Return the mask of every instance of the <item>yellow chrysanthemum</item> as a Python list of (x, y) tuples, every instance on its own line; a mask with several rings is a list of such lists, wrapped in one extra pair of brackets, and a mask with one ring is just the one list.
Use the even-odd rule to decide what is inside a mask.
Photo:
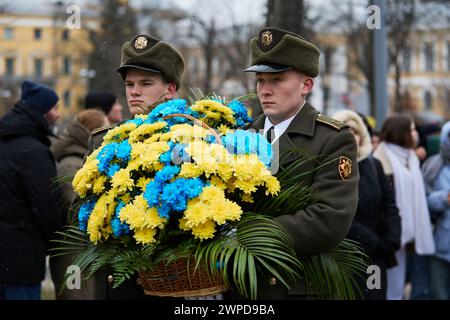
[(135, 162), (141, 166), (143, 170), (148, 170), (153, 171), (157, 163), (159, 163), (159, 158), (161, 154), (169, 150), (170, 148), (169, 144), (164, 141), (162, 142), (156, 142), (151, 144), (139, 143), (134, 143), (132, 146), (132, 150), (131, 155), (133, 160), (137, 160)]
[(231, 132), (233, 132), (233, 130), (225, 125), (221, 125), (218, 128), (218, 132), (219, 130), (220, 134), (225, 135)]
[(162, 228), (167, 220), (159, 216), (156, 208), (149, 208), (147, 203), (142, 194), (136, 197), (134, 201), (121, 209), (120, 214), (120, 221), (128, 223), (131, 229), (154, 228)]
[(87, 231), (90, 237), (90, 241), (95, 244), (102, 239), (104, 235), (102, 231), (104, 231), (107, 219), (108, 211), (108, 199), (107, 194), (103, 194), (97, 201), (96, 204), (89, 217), (87, 225)]
[(211, 184), (223, 190), (225, 190), (227, 187), (226, 183), (219, 177), (217, 176), (212, 176), (210, 180)]
[(244, 193), (241, 198), (241, 199), (243, 202), (254, 203), (254, 200), (251, 194)]
[(210, 118), (215, 120), (219, 120), (220, 119), (222, 115), (219, 113), (218, 113), (211, 111), (205, 111), (205, 115)]
[(128, 193), (126, 193), (122, 195), (119, 198), (120, 200), (126, 204), (130, 203), (131, 199), (131, 195)]
[(191, 143), (195, 140), (200, 140), (211, 134), (209, 131), (202, 127), (198, 126), (194, 126), (186, 124), (180, 124), (174, 125), (171, 129), (170, 134), (171, 132), (170, 140), (174, 142), (185, 144)]
[(213, 218), (213, 219), (218, 225), (222, 225), (223, 224), (227, 221), (234, 221), (239, 220), (243, 212), (241, 207), (236, 203), (228, 199), (224, 199), (220, 202), (218, 207), (222, 209), (219, 214), (215, 214)]
[(139, 229), (134, 231), (134, 235), (133, 236), (137, 243), (146, 244), (156, 242), (155, 236), (157, 231), (156, 229), (148, 228), (142, 228), (144, 229)]
[(196, 239), (198, 239), (202, 240), (209, 239), (214, 237), (215, 229), (215, 224), (212, 220), (207, 220), (207, 221), (192, 228), (192, 233)]
[(197, 225), (202, 223), (207, 220), (210, 214), (209, 209), (210, 211), (210, 205), (198, 200), (199, 199), (196, 199), (188, 201), (187, 208), (184, 213), (184, 218), (186, 219), (185, 224), (189, 229)]
[(181, 165), (181, 169), (180, 172), (178, 176), (184, 178), (194, 178), (198, 177), (203, 174), (203, 172), (202, 168), (193, 163), (184, 163)]
[(79, 194), (81, 198), (84, 198), (86, 194), (92, 187), (95, 180), (100, 174), (97, 167), (98, 161), (97, 159), (92, 159), (86, 162), (84, 166), (76, 173), (74, 178), (72, 182), (75, 192)]
[(220, 177), (225, 181), (228, 181), (233, 175), (233, 169), (231, 164), (229, 163), (219, 163), (217, 172)]
[(266, 195), (268, 195), (270, 194), (274, 196), (278, 194), (280, 192), (281, 188), (279, 180), (275, 177), (273, 176), (269, 176), (271, 177), (268, 177), (265, 183), (267, 189), (266, 190)]
[(117, 189), (119, 193), (124, 193), (129, 190), (132, 190), (134, 186), (134, 182), (132, 178), (131, 180), (130, 174), (130, 170), (127, 168), (123, 168), (121, 169), (115, 173), (111, 180), (112, 187)]
[(222, 224), (227, 221), (234, 221), (240, 219), (242, 212), (242, 210), (239, 205), (225, 198), (225, 192), (217, 186), (211, 185), (206, 187), (205, 187), (199, 197), (188, 202), (187, 208), (184, 213), (183, 217), (185, 220), (182, 225), (188, 228), (193, 228), (210, 220), (217, 222), (218, 224)]
[(96, 194), (101, 194), (105, 189), (105, 184), (107, 180), (107, 177), (103, 175), (100, 175), (95, 181), (93, 187), (93, 193)]
[(155, 122), (157, 123), (147, 124), (143, 124), (137, 128), (132, 131), (129, 135), (129, 139), (130, 143), (132, 143), (140, 141), (151, 135), (155, 132), (160, 130), (167, 126), (167, 122)]
[(132, 123), (126, 123), (121, 125), (120, 125), (108, 130), (107, 134), (104, 137), (102, 146), (106, 144), (107, 143), (114, 142), (118, 142), (128, 138), (130, 132), (136, 128), (136, 124)]
[(225, 106), (221, 103), (217, 101), (211, 100), (198, 100), (191, 108), (192, 110), (197, 112), (201, 114), (205, 114), (205, 118), (209, 118), (214, 120), (218, 120), (222, 118), (232, 124), (237, 123), (233, 116), (234, 112), (230, 108)]

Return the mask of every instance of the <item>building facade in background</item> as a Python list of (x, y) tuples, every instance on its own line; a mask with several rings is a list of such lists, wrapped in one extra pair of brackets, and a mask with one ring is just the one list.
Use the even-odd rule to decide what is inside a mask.
[(66, 13), (66, 7), (56, 8), (52, 7), (46, 12), (6, 12), (0, 13), (0, 115), (10, 109), (20, 96), (20, 83), (26, 79), (42, 83), (54, 88), (60, 97), (60, 108), (63, 117), (68, 118), (78, 110), (87, 91), (88, 79), (90, 75), (88, 68), (88, 57), (94, 46), (90, 41), (90, 33), (97, 29), (97, 18), (86, 16), (85, 11), (82, 12), (79, 28), (74, 28), (73, 19), (67, 23), (72, 14)]

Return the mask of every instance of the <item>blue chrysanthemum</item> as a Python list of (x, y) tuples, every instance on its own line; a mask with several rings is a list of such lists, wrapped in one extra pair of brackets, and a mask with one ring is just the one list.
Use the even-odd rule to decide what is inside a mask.
[(115, 154), (118, 159), (125, 163), (129, 161), (132, 148), (128, 140), (128, 139), (123, 141), (116, 146), (116, 150)]
[(80, 206), (78, 214), (79, 229), (83, 231), (87, 231), (87, 223), (90, 215), (95, 206), (97, 199), (89, 199)]
[(176, 100), (171, 100), (163, 103), (159, 105), (150, 112), (148, 119), (143, 122), (146, 123), (152, 123), (160, 121), (166, 121), (170, 127), (175, 124), (185, 123), (189, 121), (188, 119), (180, 117), (165, 119), (163, 117), (174, 114), (178, 113), (190, 115), (194, 115), (191, 109), (187, 106), (186, 100), (182, 99), (174, 99)]
[(153, 180), (146, 185), (146, 190), (143, 195), (144, 198), (147, 202), (150, 207), (157, 207), (159, 204), (159, 195), (161, 187), (160, 184)]
[(180, 167), (178, 166), (167, 166), (165, 167), (156, 173), (154, 180), (157, 183), (163, 183), (171, 179), (180, 172)]
[(232, 100), (227, 106), (232, 109), (234, 113), (234, 117), (236, 120), (236, 125), (241, 128), (248, 124), (252, 122), (253, 120), (248, 114), (247, 109), (240, 101), (236, 100)]
[(106, 174), (109, 168), (110, 164), (110, 162), (114, 159), (116, 150), (117, 143), (113, 142), (113, 143), (106, 144), (100, 151), (96, 158), (99, 162), (97, 166), (99, 171), (100, 172)]
[(229, 133), (222, 138), (222, 142), (225, 147), (230, 153), (239, 154), (257, 154), (260, 160), (268, 167), (270, 166), (272, 155), (272, 151), (271, 144), (260, 134), (254, 132), (241, 130), (236, 130), (235, 132)]
[(115, 174), (115, 173), (121, 169), (121, 166), (117, 163), (113, 163), (112, 165), (111, 163), (107, 170), (106, 175), (110, 178), (112, 178)]
[(112, 220), (111, 221), (111, 225), (114, 236), (118, 237), (124, 235), (125, 233), (125, 235), (130, 233), (130, 230), (129, 225), (120, 221), (120, 211), (125, 205), (124, 201), (119, 201), (117, 206), (116, 207), (114, 216)]
[(130, 123), (134, 123), (136, 126), (137, 127), (138, 127), (144, 122), (143, 119), (139, 118), (136, 118), (128, 120), (124, 123), (126, 124)]

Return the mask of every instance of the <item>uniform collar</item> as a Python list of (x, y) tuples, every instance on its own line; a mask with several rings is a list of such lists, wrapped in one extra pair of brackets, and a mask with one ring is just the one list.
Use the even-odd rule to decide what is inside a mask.
[[(311, 137), (314, 136), (314, 132), (316, 124), (318, 113), (307, 101), (291, 122), (288, 127), (284, 133), (295, 133), (300, 134)], [(254, 128), (258, 130), (264, 129), (265, 118), (266, 118), (264, 114), (262, 114), (256, 118), (252, 126)]]

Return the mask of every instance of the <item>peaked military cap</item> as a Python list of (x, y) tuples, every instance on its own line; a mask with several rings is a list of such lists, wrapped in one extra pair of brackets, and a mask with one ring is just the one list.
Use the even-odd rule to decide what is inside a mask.
[(251, 66), (243, 71), (248, 72), (280, 72), (291, 69), (294, 69), (311, 77), (316, 77), (319, 72), (319, 60), (320, 50), (313, 44), (305, 40), (302, 36), (279, 28), (271, 27), (267, 27), (260, 30), (257, 38), (252, 38), (250, 42), (252, 57)]
[(175, 83), (178, 89), (180, 85), (185, 63), (181, 54), (168, 43), (154, 37), (143, 34), (138, 34), (129, 41), (125, 42), (121, 51), (121, 65), (117, 70), (121, 75), (124, 80), (125, 78), (127, 68), (135, 68), (154, 73), (161, 74), (166, 81)]

